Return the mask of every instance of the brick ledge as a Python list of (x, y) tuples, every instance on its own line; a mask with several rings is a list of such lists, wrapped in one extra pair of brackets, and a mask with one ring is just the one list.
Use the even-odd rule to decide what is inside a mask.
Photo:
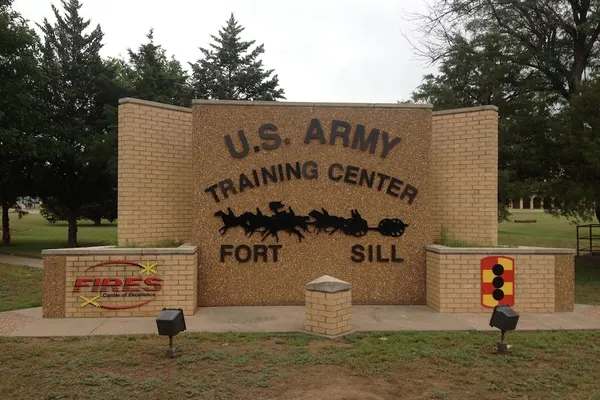
[(172, 105), (164, 103), (157, 102), (128, 97), (124, 98), (120, 98), (118, 102), (119, 105), (129, 104), (133, 104), (153, 107), (182, 112), (190, 113), (192, 112), (191, 108), (184, 107)]
[(433, 116), (439, 116), (455, 114), (461, 114), (473, 112), (487, 111), (489, 110), (498, 112), (498, 107), (493, 105), (485, 105), (483, 106), (479, 106), (463, 108), (433, 111)]
[(50, 249), (42, 250), (42, 255), (63, 255), (67, 256), (80, 255), (154, 255), (173, 254), (178, 255), (195, 254), (197, 251), (197, 246), (183, 245), (175, 248), (119, 248), (112, 246), (91, 247), (75, 248)]
[(534, 255), (551, 255), (572, 254), (576, 254), (576, 250), (568, 248), (555, 248), (533, 247), (520, 246), (518, 247), (483, 247), (479, 248), (467, 247), (463, 248), (457, 247), (450, 247), (439, 245), (429, 245), (425, 247), (426, 251), (439, 254), (511, 254)]
[(233, 100), (215, 100), (196, 99), (192, 100), (192, 105), (238, 106), (268, 106), (291, 107), (335, 107), (368, 108), (387, 108), (410, 109), (432, 109), (434, 105), (428, 104), (396, 103), (353, 103), (319, 102), (303, 102), (281, 101), (255, 101)]

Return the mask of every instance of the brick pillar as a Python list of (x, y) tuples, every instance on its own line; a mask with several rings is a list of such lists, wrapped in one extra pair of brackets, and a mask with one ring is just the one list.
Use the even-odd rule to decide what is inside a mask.
[(336, 336), (351, 331), (352, 327), (351, 322), (351, 284), (329, 276), (325, 275), (307, 284), (305, 293), (306, 299), (306, 314), (305, 331), (312, 333), (323, 334), (327, 336)]

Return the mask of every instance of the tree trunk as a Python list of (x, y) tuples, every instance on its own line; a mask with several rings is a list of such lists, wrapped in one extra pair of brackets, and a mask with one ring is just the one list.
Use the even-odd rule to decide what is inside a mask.
[(598, 220), (599, 223), (600, 221), (600, 196), (596, 199), (595, 208), (595, 213), (596, 217)]
[(77, 219), (76, 215), (72, 212), (69, 212), (68, 217), (68, 247), (78, 247), (77, 238), (77, 230), (78, 232), (77, 223)]
[(97, 218), (99, 219), (96, 219), (93, 221), (95, 226), (100, 226), (101, 224), (101, 218)]
[(2, 206), (2, 241), (3, 245), (7, 246), (10, 245), (11, 235), (10, 237), (9, 215), (9, 207), (8, 203), (4, 202), (1, 202)]

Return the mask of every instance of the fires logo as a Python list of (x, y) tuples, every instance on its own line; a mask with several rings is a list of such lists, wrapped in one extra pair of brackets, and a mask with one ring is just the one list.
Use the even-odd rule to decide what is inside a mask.
[[(144, 264), (130, 261), (118, 260), (112, 261), (105, 261), (89, 267), (84, 271), (94, 270), (112, 265), (126, 265), (133, 266), (138, 268), (137, 274), (127, 277), (80, 277), (76, 279), (73, 289), (73, 293), (79, 293), (84, 290), (101, 294), (88, 296), (78, 295), (82, 301), (79, 306), (82, 308), (88, 305), (111, 310), (120, 310), (137, 308), (149, 303), (155, 298), (156, 292), (161, 290), (163, 279), (158, 276), (158, 264), (147, 261)], [(135, 298), (151, 296), (149, 300), (129, 305), (114, 305), (102, 304), (98, 300), (102, 298), (127, 297)]]

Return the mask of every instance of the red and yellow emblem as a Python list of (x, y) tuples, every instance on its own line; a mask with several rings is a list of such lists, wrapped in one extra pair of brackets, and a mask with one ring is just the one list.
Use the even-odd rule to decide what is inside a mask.
[(481, 306), (488, 308), (492, 308), (498, 305), (505, 305), (514, 306), (514, 280), (515, 264), (514, 259), (508, 257), (498, 256), (492, 256), (481, 259)]
[[(79, 295), (80, 302), (79, 307), (82, 308), (90, 305), (94, 307), (112, 310), (123, 310), (137, 308), (147, 304), (154, 300), (157, 294), (162, 288), (163, 282), (163, 278), (158, 275), (157, 263), (152, 263), (147, 260), (144, 264), (136, 262), (124, 260), (111, 260), (98, 263), (87, 268), (85, 272), (103, 267), (108, 267), (116, 265), (132, 266), (138, 268), (137, 274), (133, 274), (133, 276), (112, 276), (108, 274), (100, 276), (88, 276), (78, 277), (75, 281), (73, 288), (73, 293), (89, 292), (92, 294)], [(105, 300), (110, 297), (130, 298), (136, 303), (132, 304), (108, 304), (99, 302)], [(146, 301), (136, 302), (143, 297), (151, 297)]]

